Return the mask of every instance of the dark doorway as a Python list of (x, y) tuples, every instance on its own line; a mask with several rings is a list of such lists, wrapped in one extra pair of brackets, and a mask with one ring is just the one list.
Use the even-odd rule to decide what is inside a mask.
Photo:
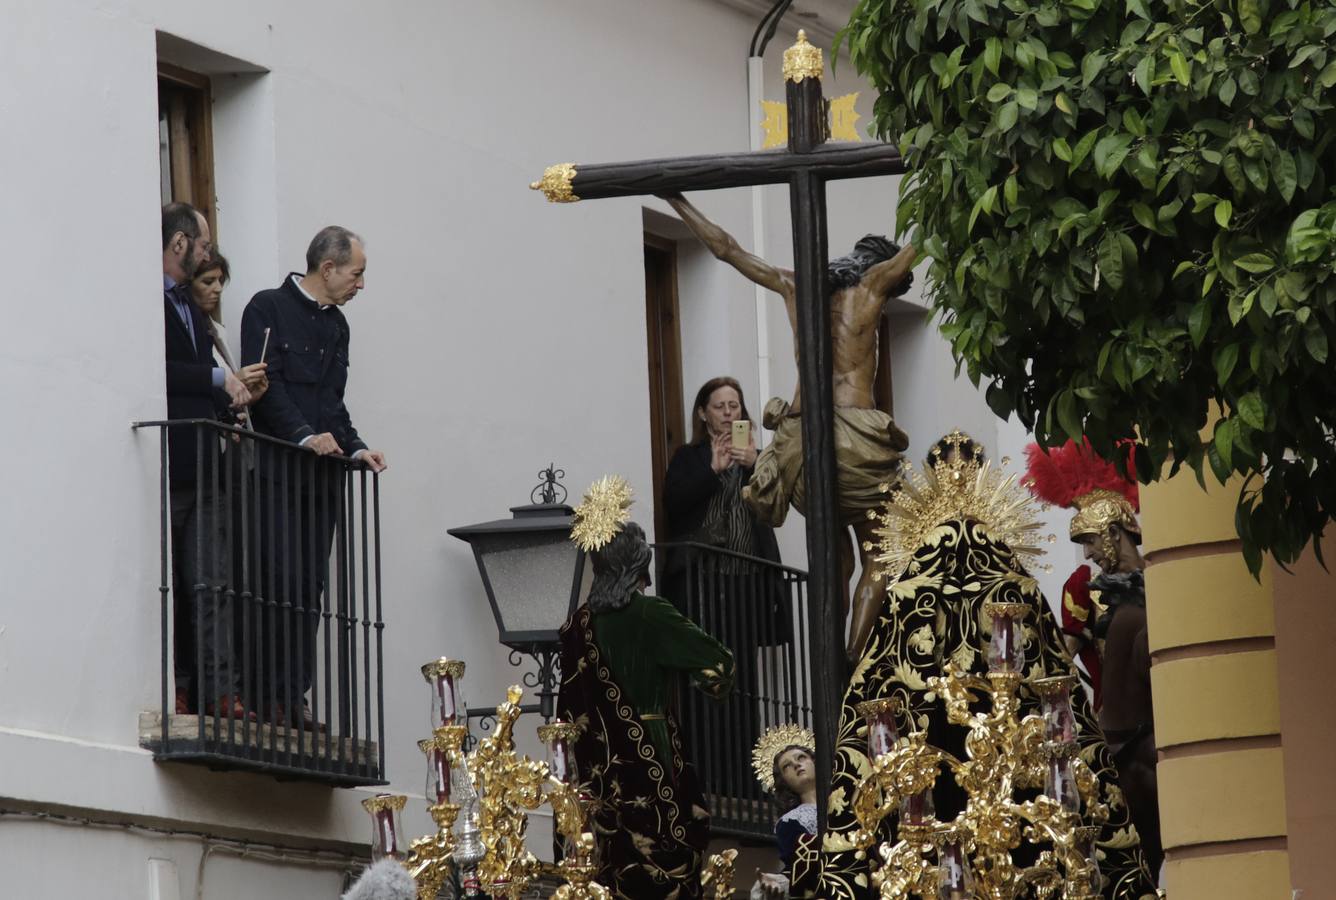
[(644, 240), (649, 391), (656, 538), (661, 539), (667, 534), (664, 509), (661, 501), (663, 480), (670, 457), (684, 441), (681, 348), (678, 308), (676, 269), (676, 243), (647, 233)]

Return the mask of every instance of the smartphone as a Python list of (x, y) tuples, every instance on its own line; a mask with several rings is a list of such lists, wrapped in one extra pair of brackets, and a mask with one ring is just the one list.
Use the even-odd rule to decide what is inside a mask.
[(731, 423), (731, 431), (732, 447), (739, 449), (743, 449), (748, 447), (750, 443), (750, 433), (751, 423), (747, 420), (737, 420)]

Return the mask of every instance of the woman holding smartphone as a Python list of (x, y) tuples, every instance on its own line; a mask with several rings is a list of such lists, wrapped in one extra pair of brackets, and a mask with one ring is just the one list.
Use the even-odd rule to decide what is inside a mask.
[[(779, 723), (761, 721), (763, 686), (769, 682), (758, 663), (758, 648), (789, 642), (792, 610), (785, 602), (784, 581), (768, 563), (779, 563), (780, 555), (773, 529), (758, 521), (742, 495), (757, 458), (755, 436), (740, 385), (733, 377), (721, 376), (709, 380), (698, 390), (692, 409), (693, 439), (674, 453), (665, 476), (662, 501), (666, 514), (669, 542), (696, 545), (668, 549), (662, 571), (663, 595), (682, 606), (687, 616), (701, 622), (707, 619), (715, 636), (732, 651), (737, 662), (737, 683), (733, 695), (721, 704), (702, 703), (688, 694), (684, 716), (695, 725), (687, 731), (694, 746), (690, 755), (700, 767), (709, 794), (714, 773), (725, 771), (724, 749), (709, 737), (732, 732), (741, 744), (752, 745), (766, 725)], [(777, 704), (765, 704), (767, 710), (778, 709)], [(738, 724), (747, 731), (737, 736)]]

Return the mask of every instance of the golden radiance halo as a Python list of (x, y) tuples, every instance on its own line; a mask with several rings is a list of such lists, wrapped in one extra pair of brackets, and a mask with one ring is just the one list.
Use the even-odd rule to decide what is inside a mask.
[(629, 511), (632, 501), (632, 489), (625, 479), (617, 475), (607, 475), (594, 482), (585, 494), (582, 501), (575, 511), (570, 538), (586, 552), (598, 550), (607, 544), (629, 520)]
[[(932, 531), (946, 521), (965, 518), (976, 520), (994, 540), (1006, 544), (1027, 569), (1044, 553), (1038, 532), (1043, 528), (1039, 504), (1017, 481), (1016, 476), (992, 469), (991, 464), (958, 452), (945, 458), (935, 455), (932, 463), (920, 469), (909, 467), (900, 481), (885, 488), (890, 494), (880, 513), (868, 512), (878, 523), (871, 549), (877, 550), (875, 577), (892, 583), (903, 574), (916, 552), (927, 540)], [(956, 429), (943, 440), (947, 445), (959, 448), (969, 438)]]
[(752, 754), (753, 769), (758, 780), (767, 793), (773, 793), (775, 788), (773, 772), (775, 756), (788, 747), (794, 745), (814, 750), (815, 746), (815, 738), (812, 730), (793, 724), (786, 724), (769, 728), (757, 741)]

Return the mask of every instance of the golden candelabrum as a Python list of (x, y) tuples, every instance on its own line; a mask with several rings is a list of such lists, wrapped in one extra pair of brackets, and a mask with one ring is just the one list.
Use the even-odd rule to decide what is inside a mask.
[[(513, 732), (523, 694), (519, 685), (508, 688), (506, 701), (496, 708), (496, 729), (470, 752), (463, 750), (467, 733), (460, 690), (464, 663), (444, 658), (422, 666), (423, 675), (432, 687), (433, 736), (418, 743), (428, 762), (426, 796), (437, 833), (415, 839), (406, 853), (398, 845), (398, 815), (407, 801), (404, 796), (380, 795), (363, 802), (373, 820), (372, 858), (397, 858), (415, 879), (418, 900), (434, 900), (446, 882), (455, 877), (464, 896), (491, 896), (517, 900), (536, 877), (549, 871), (564, 882), (553, 895), (558, 900), (609, 900), (611, 894), (594, 880), (597, 873), (596, 843), (587, 827), (590, 798), (581, 791), (573, 748), (582, 728), (559, 720), (539, 727), (538, 736), (548, 748), (548, 761), (536, 761), (514, 751)], [(565, 841), (566, 856), (555, 867), (544, 864), (525, 848), (528, 814), (546, 803), (552, 808), (557, 829)]]
[(731, 900), (735, 893), (733, 885), (736, 859), (739, 850), (730, 848), (709, 856), (702, 871), (701, 882), (705, 892), (705, 896), (711, 900)]
[[(929, 686), (944, 703), (949, 723), (967, 728), (964, 760), (929, 744), (922, 731), (900, 736), (895, 723), (900, 704), (893, 698), (870, 700), (858, 706), (866, 723), (871, 771), (862, 781), (852, 803), (860, 825), (853, 842), (865, 851), (873, 849), (882, 820), (896, 813), (896, 841), (879, 844), (873, 882), (883, 900), (918, 897), (945, 900), (1011, 900), (1022, 897), (1092, 900), (1101, 896), (1102, 881), (1095, 850), (1098, 824), (1107, 820), (1109, 808), (1099, 801), (1096, 776), (1079, 756), (1070, 695), (1076, 679), (1067, 675), (1027, 682), (1040, 697), (1042, 714), (1020, 716), (1021, 663), (1020, 622), (1030, 610), (1025, 604), (988, 603), (983, 610), (992, 622), (987, 676), (960, 674), (948, 665), (945, 676), (929, 678)], [(931, 797), (944, 766), (967, 797), (965, 809), (950, 822), (938, 821)], [(1029, 865), (1017, 864), (1012, 855), (1023, 843), (1031, 848)], [(985, 696), (990, 701), (986, 710), (976, 710)]]

